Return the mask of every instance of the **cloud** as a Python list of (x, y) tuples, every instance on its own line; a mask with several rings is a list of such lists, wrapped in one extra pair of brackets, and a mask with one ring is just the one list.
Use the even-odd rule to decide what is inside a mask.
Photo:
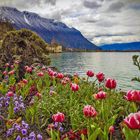
[(121, 43), (136, 42), (140, 41), (140, 40), (139, 36), (134, 35), (131, 35), (127, 36), (116, 36), (102, 37), (95, 38), (92, 40), (96, 45), (100, 46), (106, 44)]
[(88, 0), (84, 0), (83, 3), (83, 5), (87, 8), (92, 8), (90, 9), (94, 8), (98, 8), (102, 5), (101, 2), (103, 1), (97, 0), (99, 1)]
[(125, 5), (123, 2), (119, 1), (117, 2), (115, 2), (111, 4), (107, 10), (108, 11), (115, 12), (119, 12)]
[(56, 3), (56, 0), (2, 0), (1, 2), (0, 0), (0, 5), (3, 6), (9, 6), (16, 7), (22, 9), (27, 8), (27, 9), (32, 7), (33, 6), (43, 7), (45, 4), (50, 5), (48, 4), (53, 5), (57, 4)]
[(54, 19), (62, 22), (66, 24), (70, 27), (74, 27), (79, 30), (80, 30), (83, 35), (89, 40), (96, 44), (96, 45), (113, 43), (122, 42), (140, 41), (140, 9), (140, 0), (0, 0), (0, 5), (2, 5), (14, 7), (22, 11), (26, 10), (27, 11), (34, 12), (42, 16), (43, 17)]

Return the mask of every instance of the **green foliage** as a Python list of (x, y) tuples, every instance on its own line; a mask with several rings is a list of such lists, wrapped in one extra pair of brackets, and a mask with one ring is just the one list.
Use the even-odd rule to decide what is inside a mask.
[[(135, 55), (131, 58), (133, 59), (133, 63), (138, 69), (140, 72), (140, 56), (139, 55)], [(131, 80), (134, 81), (140, 82), (140, 77), (135, 77)]]
[(21, 65), (19, 69), (19, 70), (21, 74), (20, 78), (21, 77), (23, 76), (24, 72), (23, 70), (25, 65), (31, 65), (35, 63), (41, 63), (39, 64), (49, 65), (50, 63), (50, 59), (48, 55), (49, 52), (48, 52), (47, 48), (48, 44), (46, 44), (44, 40), (41, 39), (38, 35), (31, 31), (26, 29), (20, 29), (22, 30), (12, 31), (7, 33), (4, 38), (2, 42), (2, 44), (0, 52), (0, 58), (1, 56), (0, 63), (1, 64), (0, 68), (2, 68), (1, 66), (8, 62), (9, 63), (11, 63), (15, 61), (15, 60), (19, 60)]

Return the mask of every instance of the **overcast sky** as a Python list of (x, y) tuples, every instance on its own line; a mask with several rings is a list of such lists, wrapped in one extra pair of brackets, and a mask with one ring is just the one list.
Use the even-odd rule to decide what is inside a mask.
[(127, 42), (140, 41), (140, 0), (0, 0), (0, 5), (5, 6), (10, 6), (18, 8), (20, 10), (25, 10), (38, 13), (39, 14), (44, 17), (48, 18), (52, 18), (65, 23), (69, 26), (71, 27), (72, 26), (81, 31), (84, 36), (97, 45), (99, 45), (120, 42)]

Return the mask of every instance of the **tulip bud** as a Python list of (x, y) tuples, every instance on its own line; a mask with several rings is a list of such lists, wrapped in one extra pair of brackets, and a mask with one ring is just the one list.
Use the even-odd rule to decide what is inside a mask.
[(102, 91), (101, 91), (96, 94), (94, 96), (95, 99), (105, 99), (106, 97), (106, 93)]
[(43, 77), (44, 75), (44, 73), (42, 72), (40, 72), (36, 74), (40, 77)]
[(87, 105), (83, 108), (83, 112), (86, 118), (87, 117), (95, 117), (97, 114), (96, 109), (95, 111), (95, 107), (94, 109), (91, 105)]
[(24, 79), (21, 81), (25, 84), (29, 83), (28, 82), (28, 80)]
[(74, 91), (74, 92), (79, 90), (79, 85), (72, 83), (71, 86), (71, 90)]
[(115, 132), (114, 126), (110, 126), (109, 129), (109, 133), (111, 134)]
[(9, 97), (13, 97), (14, 95), (14, 93), (10, 91), (7, 93), (8, 98)]
[(65, 119), (65, 115), (62, 113), (58, 112), (58, 113), (53, 115), (52, 118), (54, 122), (61, 122), (62, 123)]
[(140, 100), (140, 91), (136, 90), (129, 90), (126, 95), (127, 96), (124, 96), (125, 99), (129, 101), (139, 102)]
[(62, 73), (58, 73), (57, 76), (57, 78), (62, 79), (64, 78), (64, 75)]
[(105, 83), (105, 86), (110, 89), (115, 89), (117, 85), (116, 81), (113, 79), (108, 78)]
[(87, 70), (87, 76), (89, 77), (93, 77), (94, 75), (93, 71), (89, 70), (88, 72)]
[(129, 116), (124, 119), (124, 123), (129, 127), (127, 128), (134, 129), (140, 129), (140, 111), (136, 113), (130, 113), (132, 114), (128, 115)]
[(13, 75), (15, 72), (15, 70), (12, 70), (8, 72), (9, 75)]
[(105, 79), (105, 78), (103, 73), (99, 72), (96, 76), (96, 77), (100, 83), (101, 82)]

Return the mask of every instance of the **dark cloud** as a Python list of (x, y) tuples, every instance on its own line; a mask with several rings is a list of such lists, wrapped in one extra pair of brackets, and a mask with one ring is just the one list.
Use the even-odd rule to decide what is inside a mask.
[(107, 10), (107, 11), (116, 12), (120, 12), (120, 10), (126, 5), (122, 2), (118, 1), (119, 2), (112, 3)]
[(87, 0), (84, 0), (83, 3), (84, 6), (91, 9), (93, 8), (97, 8), (101, 7), (102, 4), (100, 3), (103, 2), (103, 0), (99, 1), (93, 1), (89, 0), (91, 1)]
[(136, 10), (140, 10), (140, 3), (131, 3), (129, 4), (128, 4), (127, 8), (130, 9)]

